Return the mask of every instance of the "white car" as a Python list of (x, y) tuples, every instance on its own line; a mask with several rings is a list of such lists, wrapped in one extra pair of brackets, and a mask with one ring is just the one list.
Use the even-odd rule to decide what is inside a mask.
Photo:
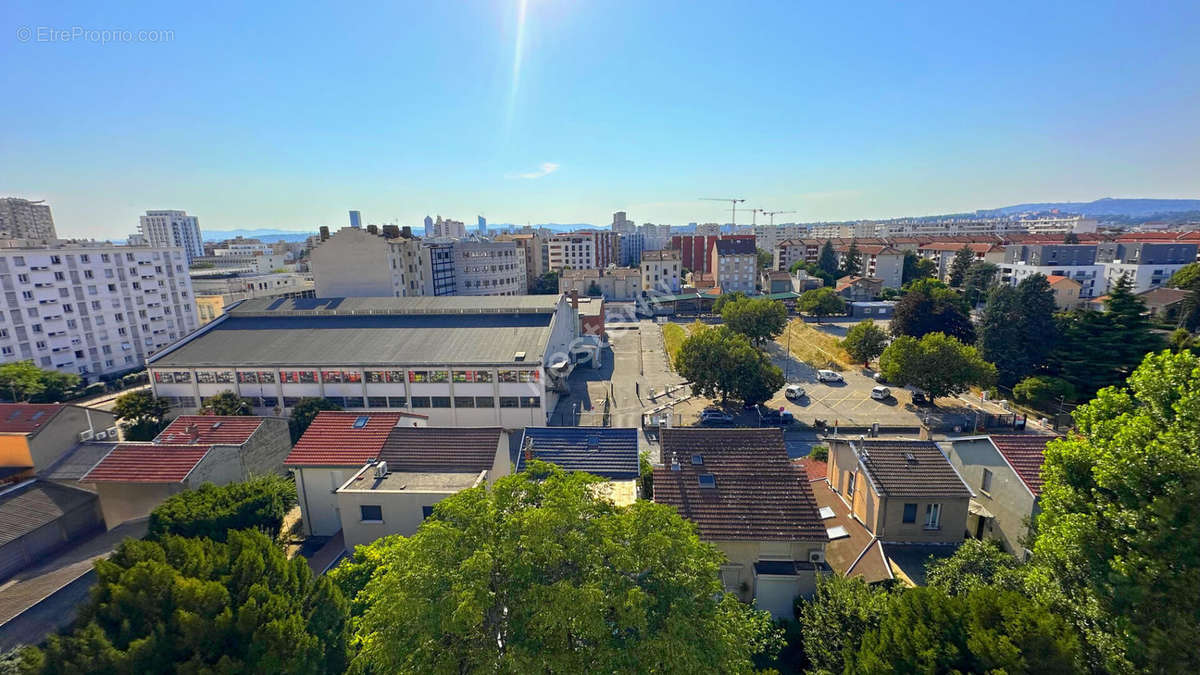
[(889, 388), (884, 386), (876, 386), (871, 389), (870, 398), (877, 400), (885, 400), (891, 397), (891, 392)]
[(821, 382), (844, 382), (844, 379), (842, 375), (832, 370), (817, 370), (817, 379)]
[(792, 384), (794, 385), (788, 385), (785, 390), (785, 398), (792, 400), (798, 400), (802, 398), (807, 394), (804, 388), (798, 385)]

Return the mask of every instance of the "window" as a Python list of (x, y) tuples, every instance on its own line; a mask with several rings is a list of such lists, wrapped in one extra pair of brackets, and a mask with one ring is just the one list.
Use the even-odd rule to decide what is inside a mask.
[(397, 408), (407, 408), (407, 399), (403, 396), (387, 396), (388, 406), (386, 407)]
[(422, 506), (422, 519), (428, 519), (433, 514), (434, 506)]
[(382, 513), (382, 509), (380, 505), (360, 505), (360, 518), (362, 522), (383, 522)]
[(499, 399), (501, 408), (517, 408), (520, 406), (519, 397), (511, 396), (501, 396)]
[(431, 399), (431, 407), (436, 408), (451, 408), (451, 398), (447, 396), (433, 396)]
[(915, 523), (917, 514), (917, 504), (913, 503), (905, 503), (903, 509), (903, 515), (902, 522), (906, 524)]
[(430, 397), (426, 396), (413, 396), (411, 398), (412, 408), (430, 408)]
[(341, 383), (343, 380), (343, 373), (340, 371), (321, 371), (321, 378), (323, 383)]
[(533, 396), (531, 397), (520, 397), (520, 408), (540, 408), (540, 396)]
[(469, 383), (471, 382), (480, 383), (491, 383), (493, 379), (491, 371), (481, 370), (477, 371), (453, 371), (453, 382)]
[(850, 472), (847, 486), (846, 493), (849, 496), (853, 496), (854, 492), (855, 484), (855, 480), (856, 474)]
[(403, 383), (405, 379), (404, 371), (366, 371), (365, 375), (367, 383)]
[(982, 477), (981, 490), (990, 494), (992, 485), (993, 473), (990, 469), (984, 468)]
[(388, 398), (385, 396), (367, 396), (368, 408), (388, 408)]
[(356, 418), (353, 424), (352, 423), (352, 428), (356, 429), (360, 429), (365, 427), (369, 420), (368, 416), (363, 415)]
[(475, 398), (475, 407), (480, 408), (495, 408), (496, 405), (494, 397), (488, 396), (479, 396)]
[(311, 384), (316, 383), (316, 371), (286, 371), (281, 374), (282, 382), (287, 383), (296, 383)]
[(926, 514), (924, 528), (932, 530), (940, 529), (940, 504), (928, 504), (926, 508)]
[(715, 475), (710, 473), (698, 475), (698, 483), (700, 488), (715, 488)]
[(514, 382), (518, 382), (518, 371), (514, 370), (501, 370), (498, 374), (498, 379), (500, 383)]
[(455, 396), (453, 402), (455, 408), (474, 408), (474, 397), (468, 396)]

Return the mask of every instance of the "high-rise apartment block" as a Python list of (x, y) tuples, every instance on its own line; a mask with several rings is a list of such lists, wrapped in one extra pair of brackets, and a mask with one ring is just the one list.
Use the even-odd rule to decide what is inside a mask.
[(56, 234), (50, 207), (42, 201), (34, 201), (18, 198), (9, 197), (0, 199), (0, 239), (28, 239), (32, 240), (55, 239)]
[(432, 224), (432, 233), (427, 226), (426, 236), (433, 238), (465, 238), (467, 234), (464, 222), (448, 219), (443, 220), (439, 215), (436, 219)]
[(716, 240), (710, 251), (709, 264), (715, 283), (726, 293), (741, 292), (750, 294), (755, 292), (757, 283), (757, 251), (753, 238), (743, 239), (728, 238)]
[(195, 257), (204, 256), (203, 243), (197, 217), (188, 215), (186, 211), (174, 210), (156, 210), (147, 212), (139, 220), (139, 230), (151, 247), (160, 248), (176, 247), (182, 249), (189, 265)]
[(180, 248), (114, 246), (106, 243), (57, 241), (47, 245), (0, 248), (0, 282), (5, 296), (0, 323), (0, 361), (32, 360), (38, 367), (79, 374), (87, 381), (141, 367), (147, 357), (197, 329), (198, 322), (185, 254)]
[(564, 268), (579, 269), (591, 269), (604, 268), (616, 262), (614, 242), (618, 241), (612, 231), (579, 231), (554, 235), (547, 242), (549, 258), (549, 271), (561, 272)]

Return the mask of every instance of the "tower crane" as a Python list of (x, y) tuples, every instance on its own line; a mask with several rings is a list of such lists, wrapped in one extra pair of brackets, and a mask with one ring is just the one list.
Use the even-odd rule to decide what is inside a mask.
[(789, 210), (785, 211), (761, 211), (770, 217), (770, 225), (773, 226), (774, 225), (773, 221), (774, 215), (779, 214), (787, 214), (796, 213), (796, 210)]
[(745, 199), (735, 198), (699, 198), (700, 200), (713, 201), (726, 201), (731, 202), (731, 211), (732, 225), (736, 226), (736, 204), (746, 201)]
[(752, 226), (756, 226), (756, 219), (757, 213), (768, 213), (764, 210), (759, 208), (752, 208), (748, 210), (752, 211)]

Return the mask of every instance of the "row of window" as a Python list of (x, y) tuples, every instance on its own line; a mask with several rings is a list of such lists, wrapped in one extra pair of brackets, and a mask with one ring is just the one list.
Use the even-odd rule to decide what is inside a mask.
[[(383, 523), (382, 505), (360, 505), (360, 519), (362, 522), (375, 523)], [(428, 519), (432, 514), (435, 507), (426, 505), (421, 507), (422, 511), (422, 519)]]
[[(458, 383), (490, 383), (494, 381), (492, 371), (482, 370), (449, 371), (437, 370), (390, 370), (386, 371), (365, 371), (365, 379), (369, 383), (402, 383), (406, 381), (414, 383), (443, 383), (451, 381)], [(538, 370), (499, 370), (494, 379), (504, 383), (526, 383), (537, 382), (541, 379)], [(319, 371), (321, 383), (359, 383), (363, 381), (364, 374), (357, 371)], [(276, 380), (275, 371), (237, 371), (236, 376), (237, 382), (245, 384), (250, 383), (274, 384)], [(318, 371), (282, 371), (279, 376), (282, 383), (314, 384), (318, 382)], [(196, 371), (197, 383), (231, 383), (235, 380), (233, 371)], [(154, 371), (155, 383), (191, 383), (192, 375), (190, 371)]]
[[(507, 396), (496, 397), (488, 396), (457, 396), (453, 397), (437, 396), (368, 396), (365, 407), (363, 397), (324, 397), (343, 408), (357, 408), (408, 409), (410, 401), (413, 409), (452, 408), (497, 408), (497, 402), (500, 408), (541, 408), (540, 396), (523, 397)], [(273, 408), (279, 405), (279, 398), (267, 396), (257, 397), (249, 396), (252, 406), (258, 408)], [(196, 398), (189, 396), (163, 396), (172, 406), (184, 408), (196, 406)], [(301, 397), (283, 397), (283, 408), (294, 408), (299, 402)]]

